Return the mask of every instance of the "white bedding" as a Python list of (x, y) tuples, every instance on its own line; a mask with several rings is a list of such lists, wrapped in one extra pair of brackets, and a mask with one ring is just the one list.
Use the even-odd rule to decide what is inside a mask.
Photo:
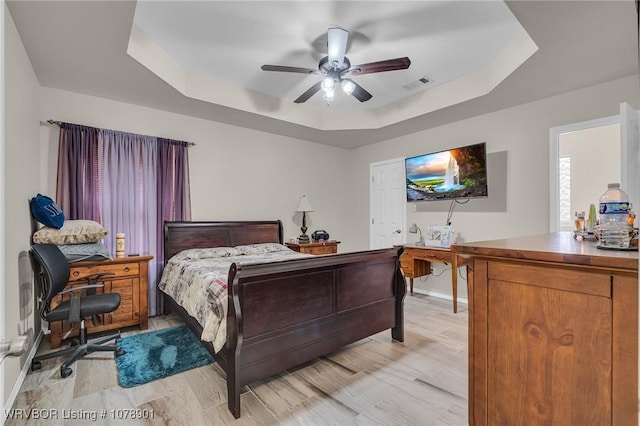
[(199, 322), (203, 329), (200, 340), (212, 342), (215, 352), (219, 351), (224, 345), (226, 338), (227, 293), (227, 282), (229, 269), (233, 263), (241, 266), (246, 265), (279, 261), (298, 258), (311, 257), (311, 255), (296, 252), (283, 245), (274, 243), (266, 243), (232, 247), (223, 247), (186, 250), (175, 255), (166, 264), (158, 288), (171, 297), (193, 317)]

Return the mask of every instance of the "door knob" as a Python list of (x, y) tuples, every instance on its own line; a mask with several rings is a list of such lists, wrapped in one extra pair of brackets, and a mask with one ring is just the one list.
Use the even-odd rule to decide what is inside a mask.
[(401, 230), (400, 229), (396, 229), (398, 230), (394, 231), (394, 233), (399, 234), (401, 233)]

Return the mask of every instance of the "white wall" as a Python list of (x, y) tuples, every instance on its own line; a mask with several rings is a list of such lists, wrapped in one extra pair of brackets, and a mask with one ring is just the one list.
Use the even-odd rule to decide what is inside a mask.
[[(1, 309), (4, 319), (3, 337), (8, 340), (20, 335), (29, 334), (33, 343), (35, 315), (32, 276), (28, 254), (31, 228), (28, 200), (39, 191), (41, 178), (38, 114), (39, 96), (39, 85), (13, 22), (4, 2), (4, 88), (5, 92), (4, 129), (4, 173), (2, 177), (4, 193), (3, 205), (4, 249), (4, 267), (3, 273), (4, 297)], [(4, 407), (26, 359), (26, 354), (20, 358), (8, 357), (1, 363), (4, 373), (2, 402)]]
[[(486, 141), (488, 154), (507, 151), (506, 208), (501, 211), (462, 211), (457, 206), (452, 221), (463, 242), (468, 242), (544, 233), (549, 230), (549, 128), (618, 114), (620, 102), (627, 101), (636, 109), (640, 107), (640, 83), (637, 75), (576, 91), (453, 123), (369, 146), (356, 149), (352, 167), (354, 175), (362, 178), (354, 179), (352, 191), (358, 194), (369, 194), (368, 176), (370, 163), (398, 157), (406, 157)], [(424, 229), (429, 224), (444, 224), (447, 210), (430, 203), (421, 203), (417, 212), (408, 211), (408, 224), (415, 222)], [(356, 206), (358, 246), (368, 247), (368, 199)], [(451, 296), (449, 273), (438, 277), (429, 278), (426, 283), (415, 279), (415, 287)], [(459, 297), (466, 298), (465, 281), (459, 281)], [(442, 271), (443, 265), (433, 264), (436, 274)], [(475, 200), (471, 200), (464, 210), (472, 210)]]
[[(42, 88), (40, 120), (51, 119), (97, 127), (172, 138), (197, 143), (189, 152), (192, 211), (192, 220), (242, 220), (281, 219), (284, 225), (286, 239), (300, 235), (301, 215), (294, 213), (302, 193), (308, 196), (315, 211), (307, 215), (308, 233), (316, 229), (326, 229), (332, 238), (341, 239), (340, 251), (351, 251), (355, 246), (354, 220), (350, 213), (357, 201), (351, 198), (350, 151), (177, 114), (54, 89)], [(55, 195), (55, 185), (58, 127), (44, 125), (43, 148), (48, 150), (49, 166), (49, 193)]]

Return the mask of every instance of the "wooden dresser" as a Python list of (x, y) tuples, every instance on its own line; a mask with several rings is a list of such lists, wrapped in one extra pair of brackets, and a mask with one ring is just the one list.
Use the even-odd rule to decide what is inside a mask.
[[(146, 329), (148, 325), (148, 263), (152, 256), (132, 256), (105, 261), (90, 261), (78, 262), (70, 264), (70, 279), (67, 288), (87, 284), (86, 277), (94, 274), (113, 273), (99, 279), (97, 283), (104, 283), (104, 289), (98, 289), (98, 293), (107, 292), (118, 292), (121, 296), (121, 302), (119, 308), (112, 313), (101, 315), (101, 323), (97, 326), (92, 323), (91, 319), (86, 319), (85, 323), (89, 334), (104, 331), (138, 325), (142, 329)], [(59, 347), (64, 336), (71, 328), (69, 323), (57, 321), (49, 323), (50, 333), (50, 344), (51, 348)], [(60, 303), (63, 299), (59, 296), (52, 301), (52, 307)], [(75, 328), (70, 336), (78, 336), (79, 323)]]
[(319, 242), (315, 242), (303, 244), (291, 243), (286, 243), (286, 246), (293, 250), (298, 252), (311, 254), (316, 255), (337, 253), (337, 245), (341, 242), (333, 240), (334, 241)]
[(469, 425), (475, 425), (638, 425), (638, 252), (601, 250), (591, 241), (576, 242), (570, 232), (521, 238), (455, 245), (452, 250), (468, 260), (469, 310)]

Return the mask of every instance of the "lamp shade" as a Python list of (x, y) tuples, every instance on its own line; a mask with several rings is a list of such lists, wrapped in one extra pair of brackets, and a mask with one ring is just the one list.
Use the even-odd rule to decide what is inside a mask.
[(419, 241), (414, 244), (417, 246), (425, 246), (425, 244), (423, 240), (423, 236), (420, 227), (416, 225), (418, 224), (413, 223), (410, 227), (408, 231), (410, 232), (408, 233), (419, 233)]
[(307, 195), (302, 195), (299, 201), (298, 206), (296, 210), (298, 212), (310, 212), (314, 211), (311, 205), (309, 199), (305, 196)]

